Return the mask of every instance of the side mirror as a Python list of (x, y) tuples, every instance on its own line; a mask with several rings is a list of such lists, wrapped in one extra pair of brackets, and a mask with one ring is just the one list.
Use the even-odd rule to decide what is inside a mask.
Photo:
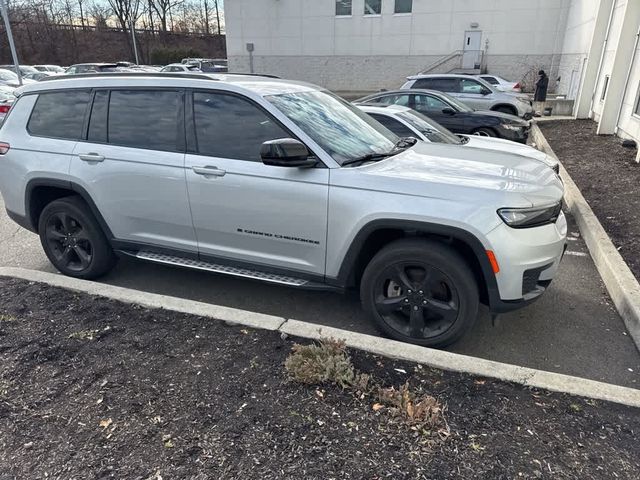
[(481, 93), (484, 96), (488, 95), (492, 93), (492, 91), (487, 89), (483, 89)]
[(443, 114), (452, 115), (453, 115), (457, 112), (452, 108), (449, 107), (445, 108), (442, 111)]
[(310, 153), (305, 145), (301, 142), (292, 138), (282, 138), (264, 142), (261, 146), (260, 152), (263, 163), (267, 165), (287, 167), (311, 167), (316, 165), (317, 161), (315, 158), (309, 158)]

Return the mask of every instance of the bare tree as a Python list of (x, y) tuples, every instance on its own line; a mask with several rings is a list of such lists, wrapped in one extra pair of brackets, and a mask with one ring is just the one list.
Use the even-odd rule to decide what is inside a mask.
[(168, 31), (167, 25), (167, 21), (171, 14), (173, 8), (179, 6), (185, 2), (182, 0), (148, 0), (149, 5), (155, 12), (160, 24), (160, 30), (164, 32)]

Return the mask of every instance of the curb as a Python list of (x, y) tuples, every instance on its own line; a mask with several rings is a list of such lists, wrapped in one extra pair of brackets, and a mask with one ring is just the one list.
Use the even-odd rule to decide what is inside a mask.
[(576, 185), (552, 149), (538, 126), (534, 124), (531, 130), (533, 140), (540, 149), (560, 162), (560, 173), (565, 185), (565, 201), (569, 209), (574, 216), (593, 260), (610, 296), (638, 349), (640, 350), (640, 284), (633, 274)]
[(640, 390), (556, 373), (542, 371), (404, 343), (384, 338), (273, 316), (168, 296), (143, 292), (131, 289), (67, 277), (57, 274), (12, 267), (0, 267), (0, 276), (12, 277), (45, 284), (153, 308), (172, 310), (259, 329), (279, 331), (285, 334), (309, 339), (332, 338), (344, 340), (349, 347), (396, 359), (414, 362), (440, 369), (459, 372), (516, 383), (522, 385), (622, 404), (640, 408)]

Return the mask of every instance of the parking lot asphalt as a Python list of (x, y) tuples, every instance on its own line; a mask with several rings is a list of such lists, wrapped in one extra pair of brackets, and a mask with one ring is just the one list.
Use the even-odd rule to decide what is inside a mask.
[[(527, 367), (567, 374), (640, 389), (640, 355), (612, 303), (583, 242), (573, 219), (569, 216), (570, 243), (558, 276), (540, 300), (521, 310), (500, 316), (495, 326), (484, 306), (473, 329), (460, 341), (447, 349), (454, 352)], [(203, 272), (175, 268), (123, 258), (114, 270), (101, 281), (106, 283), (143, 291), (174, 296), (273, 315), (370, 334), (378, 335), (362, 312), (356, 295), (299, 290)], [(3, 202), (0, 196), (0, 266), (10, 266), (55, 272), (42, 251), (38, 236), (15, 225), (6, 215)]]

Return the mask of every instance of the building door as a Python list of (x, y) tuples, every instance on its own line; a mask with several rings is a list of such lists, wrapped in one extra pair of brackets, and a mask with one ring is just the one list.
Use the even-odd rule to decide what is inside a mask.
[(482, 31), (466, 31), (463, 49), (462, 68), (465, 69), (478, 69), (481, 67), (482, 53), (481, 43), (482, 37)]

